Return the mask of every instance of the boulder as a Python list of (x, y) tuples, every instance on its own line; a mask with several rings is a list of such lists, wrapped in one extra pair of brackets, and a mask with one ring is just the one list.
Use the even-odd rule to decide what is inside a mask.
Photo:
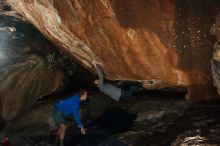
[(14, 10), (18, 12), (36, 27), (49, 39), (63, 50), (72, 55), (75, 60), (90, 70), (95, 70), (91, 64), (93, 59), (103, 64), (102, 68), (106, 78), (113, 80), (118, 80), (143, 82), (146, 89), (181, 88), (189, 90), (186, 99), (192, 101), (214, 99), (219, 98), (216, 93), (216, 89), (212, 85), (211, 70), (210, 61), (212, 57), (213, 49), (212, 38), (209, 30), (215, 17), (220, 9), (220, 2), (215, 0), (197, 0), (193, 1), (171, 0), (144, 0), (146, 1), (138, 0), (133, 1), (121, 0), (97, 0), (73, 1), (65, 0), (61, 1), (41, 0), (7, 0)]
[(51, 64), (46, 57), (48, 52), (47, 50), (52, 46), (48, 42), (33, 26), (22, 20), (10, 16), (0, 15), (0, 75), (0, 97), (1, 103), (0, 107), (2, 116), (4, 120), (9, 121), (11, 120), (23, 111), (31, 106), (39, 99), (43, 96), (45, 96), (55, 91), (58, 87), (62, 79), (62, 72), (55, 68)]
[(211, 61), (211, 68), (212, 74), (214, 85), (215, 87), (216, 85), (219, 96), (220, 94), (220, 44), (219, 46), (220, 38), (220, 11), (219, 13), (216, 17), (215, 22), (211, 29), (211, 34), (215, 35), (216, 41), (213, 48), (214, 48), (213, 55), (213, 57)]

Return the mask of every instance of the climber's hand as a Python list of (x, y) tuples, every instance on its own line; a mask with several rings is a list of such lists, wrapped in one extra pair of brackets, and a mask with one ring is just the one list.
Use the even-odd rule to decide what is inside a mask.
[(93, 59), (92, 63), (94, 66), (97, 65), (103, 65), (103, 64), (94, 60)]

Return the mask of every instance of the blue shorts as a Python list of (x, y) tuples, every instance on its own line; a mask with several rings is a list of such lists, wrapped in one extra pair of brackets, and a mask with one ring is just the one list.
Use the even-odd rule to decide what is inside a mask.
[(63, 124), (67, 124), (66, 119), (65, 121), (65, 117), (61, 111), (60, 111), (55, 107), (53, 107), (52, 112), (53, 118), (57, 126), (58, 125)]

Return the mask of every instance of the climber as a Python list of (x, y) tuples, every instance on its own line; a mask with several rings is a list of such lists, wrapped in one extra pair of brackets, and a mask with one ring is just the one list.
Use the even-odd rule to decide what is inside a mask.
[(54, 107), (52, 111), (52, 114), (56, 124), (58, 126), (57, 137), (60, 141), (60, 146), (64, 146), (64, 140), (65, 134), (67, 127), (67, 122), (65, 119), (66, 116), (71, 115), (72, 115), (74, 120), (75, 120), (78, 125), (78, 129), (79, 127), (81, 132), (84, 136), (86, 133), (86, 131), (81, 121), (80, 114), (79, 115), (80, 103), (81, 101), (85, 101), (87, 98), (87, 92), (86, 90), (82, 90), (78, 93), (76, 93), (76, 94), (65, 99), (59, 101), (54, 104)]
[(96, 62), (98, 61), (92, 61), (93, 66), (94, 65), (99, 78), (99, 79), (94, 80), (94, 82), (93, 83), (98, 87), (100, 91), (109, 96), (113, 99), (117, 101), (123, 101), (128, 99), (132, 96), (134, 92), (144, 89), (142, 85), (142, 84), (133, 85), (127, 88), (128, 89), (121, 88), (112, 84), (108, 83), (104, 83), (103, 79), (103, 75), (102, 72), (98, 66), (103, 64)]

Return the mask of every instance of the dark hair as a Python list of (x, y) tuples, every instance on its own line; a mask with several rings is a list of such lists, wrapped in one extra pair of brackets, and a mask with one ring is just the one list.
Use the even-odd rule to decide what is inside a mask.
[(81, 96), (82, 96), (88, 91), (84, 89), (83, 89), (79, 90), (80, 97)]

